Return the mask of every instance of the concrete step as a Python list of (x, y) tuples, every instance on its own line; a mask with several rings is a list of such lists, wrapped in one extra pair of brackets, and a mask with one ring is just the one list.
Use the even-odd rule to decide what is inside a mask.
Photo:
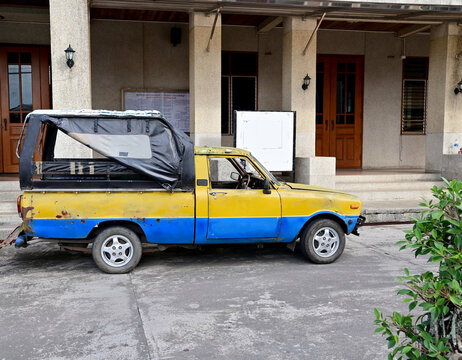
[(336, 189), (347, 192), (364, 191), (370, 191), (395, 190), (418, 190), (429, 191), (434, 185), (441, 186), (444, 184), (442, 181), (417, 181), (409, 182), (411, 181), (401, 182), (402, 181), (395, 182), (382, 181), (378, 182), (374, 182), (366, 183), (361, 182), (351, 183), (342, 183), (336, 184)]
[(394, 173), (382, 172), (375, 173), (355, 175), (337, 175), (335, 178), (336, 184), (351, 183), (358, 183), (387, 182), (404, 182), (427, 181), (441, 181), (441, 175), (438, 173), (423, 173), (425, 172), (407, 173), (403, 172), (403, 173), (398, 172)]
[(16, 201), (0, 201), (0, 212), (10, 212), (17, 211), (17, 208)]
[(20, 191), (0, 191), (0, 202), (16, 202), (17, 198), (21, 193)]
[(406, 189), (402, 190), (396, 190), (364, 191), (358, 191), (348, 192), (359, 197), (363, 201), (379, 201), (402, 200), (414, 200), (419, 203), (422, 198), (429, 199), (432, 195), (431, 190), (416, 189), (418, 190), (410, 189)]
[(19, 224), (22, 220), (21, 219), (16, 211), (12, 212), (0, 212), (0, 226), (10, 226)]
[(19, 181), (0, 181), (0, 192), (5, 191), (15, 191), (20, 192)]
[(420, 201), (412, 200), (399, 200), (395, 201), (364, 201), (363, 206), (362, 215), (366, 216), (366, 224), (379, 223), (395, 223), (410, 222), (412, 217), (420, 217), (421, 212), (424, 208), (419, 205)]

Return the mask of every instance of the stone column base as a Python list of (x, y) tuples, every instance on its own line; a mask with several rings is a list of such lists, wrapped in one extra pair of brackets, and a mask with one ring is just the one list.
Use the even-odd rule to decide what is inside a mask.
[(295, 166), (296, 182), (301, 183), (325, 187), (335, 189), (336, 161), (336, 157), (297, 157), (295, 160)]
[(454, 180), (462, 181), (462, 154), (442, 154), (442, 163), (441, 176), (445, 178), (449, 181)]

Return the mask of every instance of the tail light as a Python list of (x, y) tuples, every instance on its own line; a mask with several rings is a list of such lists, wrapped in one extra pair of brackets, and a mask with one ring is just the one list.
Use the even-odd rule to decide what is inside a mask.
[(17, 209), (18, 213), (20, 216), (21, 218), (22, 216), (21, 207), (22, 195), (20, 195), (19, 197), (18, 195), (17, 202)]

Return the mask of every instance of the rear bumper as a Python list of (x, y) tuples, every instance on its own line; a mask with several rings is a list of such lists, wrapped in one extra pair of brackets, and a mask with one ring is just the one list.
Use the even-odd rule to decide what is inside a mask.
[(359, 232), (358, 231), (359, 227), (360, 227), (366, 222), (366, 218), (363, 216), (359, 216), (355, 227), (351, 233), (352, 234), (359, 236)]

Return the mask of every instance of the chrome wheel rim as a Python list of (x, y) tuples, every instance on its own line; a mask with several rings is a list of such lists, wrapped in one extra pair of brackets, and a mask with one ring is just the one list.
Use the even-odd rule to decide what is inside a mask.
[(323, 227), (317, 231), (312, 240), (313, 249), (315, 253), (319, 256), (324, 258), (329, 257), (335, 254), (339, 247), (340, 243), (340, 239), (338, 234), (333, 228), (329, 227)]
[(131, 242), (127, 237), (120, 235), (112, 235), (105, 239), (102, 245), (101, 250), (101, 256), (104, 262), (108, 265), (112, 267), (120, 267), (125, 265), (132, 259), (134, 251), (133, 246)]

